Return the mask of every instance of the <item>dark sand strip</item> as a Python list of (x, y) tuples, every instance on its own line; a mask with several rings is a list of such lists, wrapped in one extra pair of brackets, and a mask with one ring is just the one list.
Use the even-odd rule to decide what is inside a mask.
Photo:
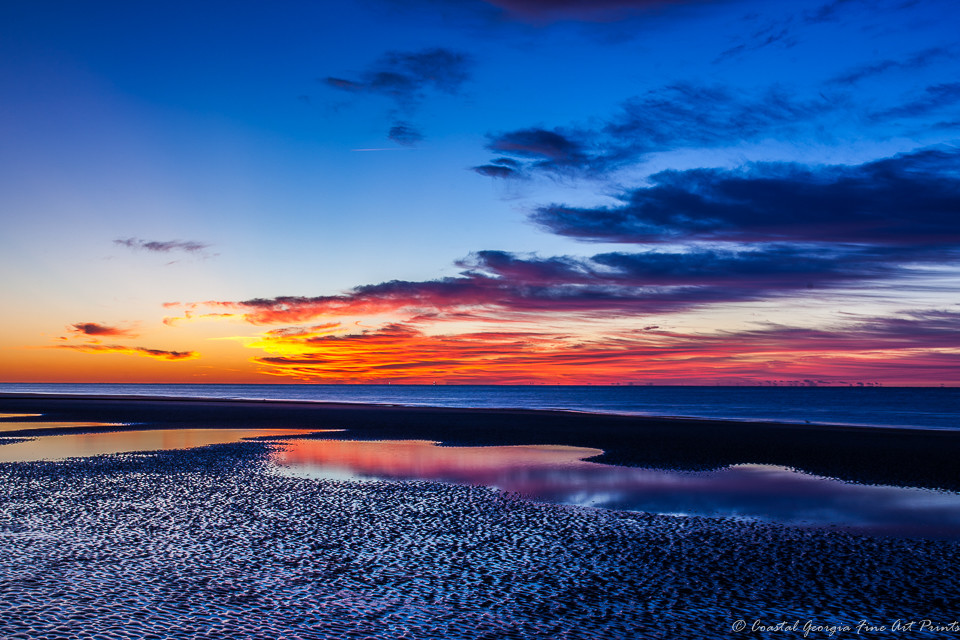
[[(324, 403), (103, 396), (62, 396), (31, 394), (0, 394), (0, 413), (42, 413), (42, 417), (17, 421), (74, 421), (124, 423), (131, 425), (112, 429), (147, 428), (287, 428), (348, 429), (345, 433), (321, 436), (355, 439), (421, 439), (461, 445), (554, 444), (598, 448), (606, 452), (593, 460), (610, 464), (692, 470), (701, 470), (748, 463), (781, 465), (824, 476), (867, 483), (960, 490), (960, 431), (949, 431), (656, 418), (532, 410), (433, 408)], [(85, 432), (90, 429), (43, 430), (43, 434)], [(6, 435), (41, 435), (23, 429)]]

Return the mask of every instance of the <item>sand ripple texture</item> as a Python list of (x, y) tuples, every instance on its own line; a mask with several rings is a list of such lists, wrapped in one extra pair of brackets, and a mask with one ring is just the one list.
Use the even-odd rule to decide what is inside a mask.
[[(63, 462), (0, 465), (0, 638), (419, 638), (688, 638), (765, 637), (762, 633), (732, 633), (735, 619), (889, 623), (897, 618), (951, 620), (957, 615), (958, 544), (944, 541), (880, 538), (711, 519), (656, 516), (535, 503), (486, 488), (423, 482), (344, 482), (286, 478), (271, 472), (264, 459), (267, 443), (251, 442), (186, 451), (119, 455)], [(913, 632), (911, 638), (948, 636)]]

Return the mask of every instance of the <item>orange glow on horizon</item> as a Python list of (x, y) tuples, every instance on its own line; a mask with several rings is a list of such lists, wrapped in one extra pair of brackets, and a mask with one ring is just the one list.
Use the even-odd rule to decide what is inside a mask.
[[(888, 385), (960, 385), (960, 351), (946, 332), (914, 332), (909, 315), (885, 325), (850, 324), (828, 329), (808, 329), (761, 323), (737, 331), (699, 328), (667, 329), (675, 321), (669, 316), (641, 319), (632, 329), (629, 318), (527, 312), (503, 312), (498, 322), (489, 308), (453, 313), (421, 313), (415, 310), (391, 321), (375, 316), (341, 317), (333, 320), (269, 328), (250, 335), (237, 335), (236, 328), (257, 325), (235, 314), (211, 313), (194, 306), (188, 319), (209, 321), (144, 323), (134, 336), (111, 335), (108, 344), (88, 332), (84, 335), (48, 336), (46, 345), (8, 348), (0, 374), (3, 382), (241, 383), (428, 384), (851, 384), (876, 382)], [(93, 327), (115, 335), (118, 322)]]

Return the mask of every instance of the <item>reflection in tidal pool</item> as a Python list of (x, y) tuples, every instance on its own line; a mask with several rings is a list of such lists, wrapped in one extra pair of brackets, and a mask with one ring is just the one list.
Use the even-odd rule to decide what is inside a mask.
[(614, 466), (587, 462), (582, 459), (602, 453), (596, 449), (550, 446), (474, 447), (441, 447), (425, 441), (354, 441), (309, 439), (284, 442), (271, 458), (281, 474), (332, 479), (421, 479), (486, 485), (545, 501), (643, 512), (728, 517), (815, 526), (833, 526), (870, 533), (960, 538), (960, 494), (921, 489), (858, 485), (799, 473), (783, 467), (756, 465), (739, 465), (712, 472), (682, 472)]
[[(121, 424), (94, 422), (35, 422), (13, 421), (0, 421), (0, 433), (27, 430), (43, 430), (64, 429), (94, 427), (108, 427), (125, 426)], [(9, 417), (30, 417), (25, 414)], [(33, 434), (27, 437), (33, 437)]]
[[(61, 459), (128, 452), (182, 449), (237, 442), (245, 438), (262, 437), (284, 437), (314, 433), (323, 430), (275, 429), (164, 429), (160, 430), (129, 431), (42, 436), (26, 441), (0, 445), (0, 462), (22, 462)], [(59, 423), (31, 423), (37, 425), (51, 425)], [(67, 426), (76, 426), (75, 422)]]

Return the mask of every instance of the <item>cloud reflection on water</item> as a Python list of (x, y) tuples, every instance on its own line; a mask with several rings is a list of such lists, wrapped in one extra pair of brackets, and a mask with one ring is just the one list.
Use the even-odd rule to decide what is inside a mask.
[(284, 474), (331, 479), (420, 479), (484, 485), (551, 502), (655, 513), (730, 517), (811, 526), (834, 526), (865, 533), (960, 538), (960, 494), (924, 489), (860, 485), (804, 474), (782, 467), (759, 465), (738, 465), (710, 472), (688, 472), (612, 466), (582, 460), (600, 454), (601, 450), (561, 446), (442, 447), (427, 441), (358, 441), (306, 439), (287, 442), (272, 455), (272, 460)]

